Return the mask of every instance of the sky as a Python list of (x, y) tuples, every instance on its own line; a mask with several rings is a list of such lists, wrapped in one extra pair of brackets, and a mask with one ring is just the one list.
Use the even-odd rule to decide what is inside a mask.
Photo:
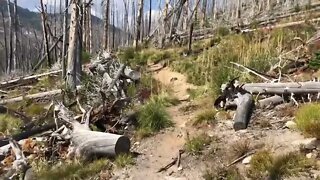
[[(19, 6), (26, 8), (32, 11), (38, 11), (39, 3), (40, 5), (40, 0), (17, 0)], [(102, 7), (101, 4), (102, 0), (93, 0), (94, 7), (92, 8), (93, 12), (93, 14), (98, 16), (101, 15), (101, 11)], [(124, 7), (123, 0), (114, 0), (116, 8), (119, 10), (124, 10)], [(158, 9), (158, 0), (153, 0), (152, 8), (153, 10)], [(43, 0), (44, 3), (49, 5), (47, 6), (54, 5), (54, 0)], [(148, 10), (149, 8), (149, 0), (145, 0), (145, 9)], [(64, 4), (64, 0), (56, 0), (57, 6), (58, 6), (60, 1), (62, 1), (62, 4)]]

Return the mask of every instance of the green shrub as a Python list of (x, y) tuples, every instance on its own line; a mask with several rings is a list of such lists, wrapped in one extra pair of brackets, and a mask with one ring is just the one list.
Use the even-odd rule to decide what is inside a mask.
[(194, 155), (200, 155), (206, 146), (208, 146), (211, 142), (211, 138), (206, 134), (201, 134), (197, 136), (190, 139), (187, 139), (185, 146), (186, 151), (191, 154)]
[(82, 51), (82, 63), (85, 64), (89, 63), (90, 61), (91, 56), (90, 53), (86, 52), (87, 51)]
[(169, 115), (165, 109), (164, 105), (160, 103), (159, 102), (156, 98), (151, 98), (149, 101), (140, 108), (138, 118), (139, 128), (147, 129), (153, 131), (151, 132), (156, 132), (161, 130), (162, 129), (173, 125)]
[(252, 156), (252, 158), (250, 162), (250, 167), (248, 170), (248, 176), (253, 179), (262, 179), (267, 176), (268, 170), (272, 165), (273, 158), (270, 152), (268, 151), (260, 151)]
[(223, 36), (221, 37), (229, 35), (230, 31), (229, 32), (229, 28), (225, 27), (219, 27), (216, 29), (218, 37), (219, 36)]
[(285, 177), (289, 177), (294, 175), (298, 175), (299, 172), (304, 172), (309, 170), (314, 164), (313, 160), (308, 159), (303, 155), (295, 152), (291, 152), (286, 154), (273, 157), (270, 152), (266, 151), (262, 151), (254, 155), (253, 156), (250, 162), (250, 167), (248, 171), (249, 177), (253, 179), (263, 179), (268, 177), (268, 179), (277, 180), (283, 179)]
[(0, 133), (7, 134), (15, 134), (19, 132), (20, 132), (20, 128), (22, 125), (22, 121), (19, 119), (11, 116), (7, 114), (0, 114)]
[(215, 116), (217, 113), (218, 112), (214, 109), (206, 109), (201, 112), (196, 116), (194, 122), (193, 120), (193, 125), (195, 126), (205, 124), (210, 124), (215, 122), (216, 120)]
[(76, 162), (69, 163), (65, 162), (58, 165), (51, 166), (47, 164), (38, 164), (34, 165), (34, 169), (36, 170), (37, 179), (42, 180), (52, 180), (61, 179), (65, 180), (74, 179), (84, 179), (95, 176), (103, 170), (109, 170), (111, 169), (111, 165), (109, 161), (105, 160), (96, 160), (90, 163)]
[(316, 52), (318, 53), (315, 53), (315, 55), (313, 59), (312, 59), (308, 62), (308, 66), (312, 69), (317, 70), (320, 68), (320, 52)]
[(239, 172), (237, 168), (231, 167), (220, 166), (212, 170), (206, 170), (203, 176), (204, 179), (207, 180), (243, 180), (244, 178)]
[(320, 104), (308, 104), (299, 108), (296, 114), (296, 121), (298, 129), (300, 129), (306, 136), (310, 136), (315, 137), (319, 139), (320, 137)]
[(131, 154), (123, 153), (125, 154), (121, 154), (117, 156), (115, 160), (115, 164), (118, 166), (116, 167), (123, 168), (127, 166), (130, 166), (135, 164), (135, 162), (132, 155)]

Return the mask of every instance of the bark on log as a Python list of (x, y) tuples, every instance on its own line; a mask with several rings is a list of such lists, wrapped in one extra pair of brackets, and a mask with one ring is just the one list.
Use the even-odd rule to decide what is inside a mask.
[(42, 77), (45, 76), (58, 74), (62, 71), (60, 70), (56, 70), (58, 71), (53, 71), (45, 73), (39, 74), (34, 75), (25, 77), (17, 78), (12, 80), (1, 82), (0, 83), (0, 88), (3, 89), (8, 89), (14, 87), (23, 85), (32, 83), (33, 82), (37, 81), (37, 79)]
[(237, 104), (237, 108), (236, 113), (234, 119), (234, 126), (233, 126), (236, 132), (237, 131), (242, 129), (246, 129), (250, 120), (252, 112), (254, 107), (254, 103), (252, 95), (248, 93), (241, 95), (243, 94), (238, 93)]
[(21, 96), (9, 99), (0, 100), (0, 105), (22, 101), (25, 99), (31, 99), (48, 98), (52, 98), (54, 96), (61, 94), (62, 90), (53, 90), (51, 91), (38, 93), (24, 96)]
[(241, 87), (245, 90), (253, 94), (268, 94), (275, 95), (273, 94), (284, 95), (297, 94), (318, 93), (320, 92), (320, 82), (292, 82), (288, 83), (257, 83), (245, 84)]
[(284, 102), (284, 98), (278, 95), (274, 95), (276, 96), (269, 97), (258, 101), (259, 107), (261, 108), (265, 108), (271, 106), (275, 106)]
[(130, 142), (129, 138), (125, 136), (101, 132), (91, 131), (87, 124), (81, 124), (75, 120), (73, 114), (61, 103), (55, 106), (55, 113), (58, 111), (57, 116), (59, 119), (71, 124), (73, 128), (71, 135), (71, 141), (75, 148), (74, 152), (76, 156), (81, 157), (85, 159), (90, 159), (96, 156), (102, 156), (113, 157), (121, 153), (128, 153), (130, 150)]

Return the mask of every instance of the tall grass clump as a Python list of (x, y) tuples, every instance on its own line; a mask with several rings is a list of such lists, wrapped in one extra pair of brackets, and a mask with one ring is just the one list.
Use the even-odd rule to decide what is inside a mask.
[(253, 179), (262, 179), (266, 178), (274, 180), (279, 180), (285, 178), (283, 177), (288, 177), (297, 175), (301, 172), (306, 172), (314, 165), (314, 161), (308, 159), (303, 155), (296, 152), (292, 152), (285, 154), (276, 156), (272, 156), (270, 152), (266, 151), (262, 151), (254, 155), (253, 156), (250, 162), (250, 167), (248, 171), (248, 176)]
[(185, 145), (185, 148), (187, 152), (193, 155), (200, 155), (204, 149), (204, 148), (210, 144), (212, 140), (208, 135), (203, 133), (190, 139), (188, 138)]
[(154, 96), (150, 98), (150, 100), (139, 109), (138, 116), (139, 129), (138, 132), (147, 132), (152, 133), (160, 131), (162, 129), (172, 126), (173, 124), (169, 115), (165, 108), (164, 100), (162, 100), (155, 96)]
[(67, 162), (52, 166), (48, 165), (49, 164), (38, 163), (33, 166), (35, 170), (37, 179), (42, 180), (54, 180), (59, 179), (63, 180), (76, 179), (82, 179), (91, 178), (99, 173), (104, 170), (110, 170), (112, 166), (111, 165), (109, 161), (105, 160), (96, 160), (90, 163), (76, 162), (67, 163)]
[(308, 104), (299, 108), (295, 116), (298, 129), (300, 129), (303, 133), (304, 135), (309, 136), (316, 137), (314, 138), (320, 139), (320, 104)]
[(22, 125), (22, 121), (19, 119), (11, 116), (7, 114), (0, 114), (0, 133), (5, 134), (14, 134), (20, 132), (20, 128)]

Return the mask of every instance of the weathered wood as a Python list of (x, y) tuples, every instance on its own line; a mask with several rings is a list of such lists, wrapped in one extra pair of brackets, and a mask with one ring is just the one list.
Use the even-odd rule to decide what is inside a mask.
[(245, 90), (253, 94), (268, 94), (275, 95), (273, 94), (282, 95), (299, 94), (315, 93), (319, 93), (320, 91), (320, 82), (291, 82), (289, 83), (257, 83), (245, 84), (241, 87)]
[(274, 95), (276, 96), (272, 96), (258, 101), (259, 107), (261, 108), (265, 108), (270, 106), (274, 106), (280, 104), (284, 102), (284, 98), (278, 95)]
[[(56, 125), (55, 123), (50, 123), (52, 124), (45, 125), (38, 127), (32, 129), (18, 134), (13, 135), (12, 138), (13, 139), (17, 141), (28, 138), (37, 134), (43, 133), (43, 132), (51, 130), (49, 129), (53, 129), (57, 126)], [(0, 138), (0, 147), (4, 146), (8, 144), (9, 144), (8, 138)]]
[(246, 129), (249, 123), (254, 106), (254, 101), (252, 95), (248, 93), (244, 94), (241, 94), (239, 93), (237, 94), (238, 98), (236, 98), (237, 106), (237, 108), (234, 119), (234, 126), (233, 126), (236, 131), (243, 129)]
[(59, 90), (55, 90), (44, 92), (33, 94), (28, 95), (24, 96), (14, 97), (16, 98), (6, 99), (0, 100), (0, 105), (22, 101), (25, 99), (31, 99), (48, 98), (52, 98), (54, 96), (61, 94), (62, 90), (58, 89)]
[(33, 82), (37, 82), (37, 79), (43, 77), (43, 76), (54, 75), (58, 74), (62, 71), (60, 70), (55, 70), (57, 71), (52, 71), (40, 74), (33, 75), (25, 77), (22, 77), (7, 81), (0, 82), (0, 88), (2, 89), (6, 89), (10, 88), (15, 87), (18, 85), (22, 85), (29, 84)]
[(85, 159), (90, 159), (96, 156), (102, 156), (113, 157), (119, 154), (124, 153), (128, 153), (130, 150), (130, 142), (129, 138), (125, 136), (101, 132), (91, 131), (87, 124), (81, 124), (75, 120), (73, 114), (61, 103), (55, 106), (55, 112), (58, 112), (57, 117), (65, 122), (70, 123), (73, 128), (71, 135), (71, 142), (75, 148), (74, 152), (77, 157), (81, 157)]

